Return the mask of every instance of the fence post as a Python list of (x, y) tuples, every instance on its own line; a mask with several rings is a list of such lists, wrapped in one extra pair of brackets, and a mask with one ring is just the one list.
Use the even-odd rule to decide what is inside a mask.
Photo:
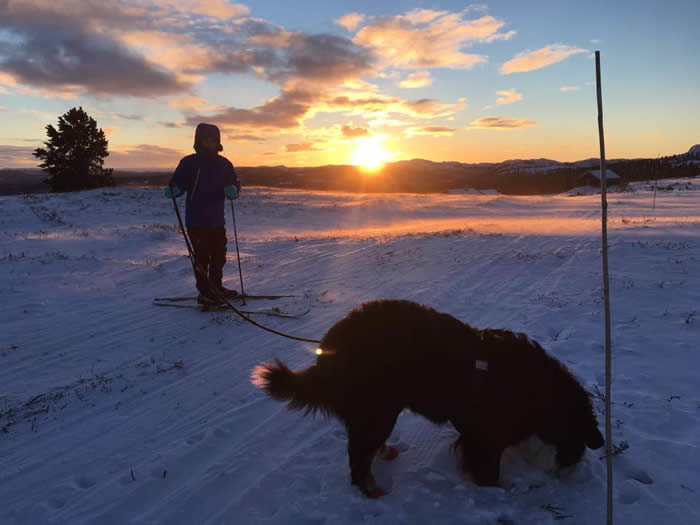
[(607, 185), (602, 103), (600, 61), (600, 51), (595, 51), (597, 95), (599, 140), (600, 146), (601, 201), (602, 209), (602, 243), (603, 281), (605, 316), (605, 436), (607, 483), (606, 525), (613, 525), (613, 476), (612, 453), (611, 406), (611, 341), (609, 287), (607, 230)]

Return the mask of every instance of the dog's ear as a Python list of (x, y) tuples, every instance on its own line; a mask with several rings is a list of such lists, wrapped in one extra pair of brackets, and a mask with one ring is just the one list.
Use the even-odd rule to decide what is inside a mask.
[(591, 449), (596, 449), (601, 448), (604, 444), (604, 439), (601, 433), (596, 426), (589, 430), (585, 440), (587, 447)]

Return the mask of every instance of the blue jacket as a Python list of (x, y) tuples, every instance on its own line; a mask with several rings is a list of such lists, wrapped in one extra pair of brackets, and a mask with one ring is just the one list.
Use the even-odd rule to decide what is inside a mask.
[(195, 153), (181, 159), (170, 181), (170, 185), (175, 185), (181, 190), (187, 193), (186, 202), (186, 227), (210, 227), (225, 226), (225, 202), (224, 187), (234, 184), (240, 192), (240, 182), (232, 164), (228, 159), (219, 155), (208, 157)]

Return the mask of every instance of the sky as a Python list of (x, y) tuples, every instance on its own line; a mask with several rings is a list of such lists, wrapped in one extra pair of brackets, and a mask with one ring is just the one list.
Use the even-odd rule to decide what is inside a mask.
[(495, 162), (518, 158), (549, 158), (566, 162), (599, 156), (594, 51), (600, 50), (607, 158), (654, 157), (682, 153), (700, 141), (700, 37), (695, 23), (700, 17), (700, 3), (695, 0), (646, 1), (497, 1), (480, 4), (452, 1), (255, 1), (239, 3), (217, 0), (0, 0), (0, 168), (37, 166), (31, 152), (46, 139), (45, 127), (71, 108), (81, 106), (94, 118), (110, 140), (105, 167), (173, 169), (181, 157), (192, 152), (194, 127), (201, 121), (220, 126), (225, 156), (239, 166), (357, 164), (373, 168), (384, 162), (420, 158), (436, 161)]

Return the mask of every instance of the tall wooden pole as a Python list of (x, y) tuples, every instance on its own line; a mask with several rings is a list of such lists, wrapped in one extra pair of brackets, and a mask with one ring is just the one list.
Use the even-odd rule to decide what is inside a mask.
[(604, 302), (605, 314), (605, 430), (607, 485), (607, 506), (606, 521), (607, 525), (613, 525), (613, 476), (612, 453), (611, 404), (611, 330), (609, 290), (608, 255), (607, 226), (607, 184), (602, 105), (600, 61), (600, 51), (595, 51), (597, 94), (599, 139), (600, 147), (600, 171), (602, 215), (602, 245)]

